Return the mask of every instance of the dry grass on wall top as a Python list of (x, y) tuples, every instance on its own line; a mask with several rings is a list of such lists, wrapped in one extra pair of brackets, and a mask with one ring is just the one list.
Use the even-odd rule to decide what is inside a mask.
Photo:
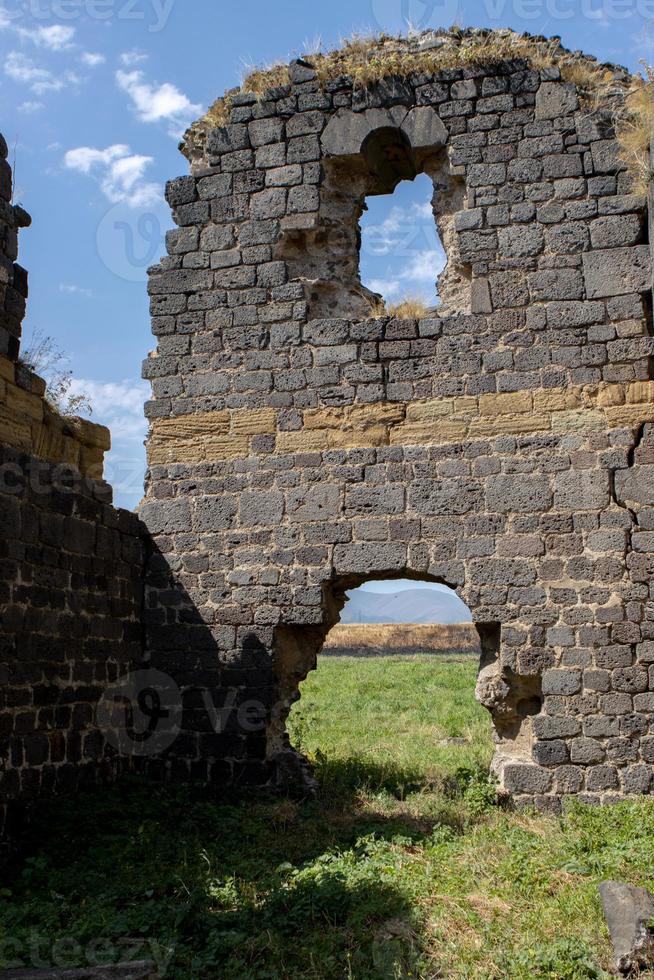
[[(417, 74), (432, 74), (444, 69), (497, 63), (506, 60), (523, 59), (536, 69), (557, 66), (565, 80), (576, 84), (581, 94), (589, 99), (601, 99), (612, 93), (619, 84), (614, 70), (609, 66), (600, 64), (591, 57), (565, 49), (558, 38), (547, 39), (505, 30), (477, 30), (469, 32), (454, 28), (433, 38), (438, 46), (420, 47), (420, 37), (395, 37), (384, 34), (368, 36), (356, 35), (343, 41), (340, 48), (331, 52), (306, 55), (303, 59), (316, 70), (320, 82), (324, 85), (339, 78), (350, 79), (354, 87), (364, 87), (387, 78)], [(240, 86), (214, 102), (204, 117), (191, 126), (182, 145), (191, 151), (201, 149), (204, 135), (210, 130), (228, 124), (235, 94), (250, 93), (262, 98), (268, 90), (290, 84), (289, 66), (276, 63), (269, 67), (255, 68), (248, 73)]]
[(587, 56), (565, 50), (557, 38), (543, 39), (507, 30), (477, 32), (470, 34), (454, 29), (441, 37), (442, 43), (439, 47), (421, 49), (410, 42), (417, 40), (382, 35), (369, 37), (357, 36), (344, 41), (341, 49), (307, 58), (317, 72), (319, 80), (324, 84), (340, 77), (349, 77), (356, 87), (365, 87), (388, 77), (437, 72), (444, 69), (491, 64), (507, 60), (524, 59), (537, 69), (557, 65), (566, 79), (574, 82), (582, 89), (594, 92), (604, 91), (613, 84), (613, 73)]
[(425, 302), (421, 299), (412, 299), (408, 298), (395, 304), (386, 305), (385, 314), (399, 319), (423, 319), (427, 317), (430, 311)]
[(650, 145), (654, 128), (654, 70), (651, 66), (643, 64), (643, 69), (646, 77), (634, 79), (626, 100), (626, 113), (618, 124), (618, 137), (621, 147), (622, 159), (633, 179), (633, 192), (644, 196), (648, 194), (650, 184), (654, 176), (650, 155)]
[(430, 315), (430, 309), (422, 298), (406, 298), (395, 303), (388, 303), (380, 296), (376, 296), (371, 303), (369, 316), (371, 319), (383, 317), (392, 317), (400, 319), (414, 319), (418, 320), (426, 318)]

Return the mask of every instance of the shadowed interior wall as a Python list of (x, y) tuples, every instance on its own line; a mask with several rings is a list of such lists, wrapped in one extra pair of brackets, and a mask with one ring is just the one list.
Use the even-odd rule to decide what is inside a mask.
[[(131, 766), (131, 757), (118, 758), (117, 741), (98, 722), (95, 709), (104, 692), (142, 656), (141, 614), (144, 540), (138, 516), (112, 506), (111, 488), (102, 481), (103, 456), (110, 443), (108, 430), (83, 419), (63, 418), (47, 399), (45, 383), (20, 362), (20, 333), (27, 292), (27, 273), (17, 264), (17, 229), (30, 223), (25, 211), (11, 204), (11, 172), (6, 162), (6, 144), (0, 136), (0, 773), (0, 839), (12, 839), (22, 831), (29, 806), (42, 797), (73, 792), (79, 785), (113, 777), (119, 769)], [(0, 863), (9, 847), (0, 844)]]

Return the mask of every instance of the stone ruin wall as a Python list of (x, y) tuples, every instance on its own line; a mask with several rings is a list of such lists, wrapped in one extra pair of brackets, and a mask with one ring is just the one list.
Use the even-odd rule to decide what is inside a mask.
[[(491, 712), (497, 740), (495, 766), (502, 788), (519, 802), (556, 810), (566, 793), (597, 803), (651, 790), (654, 767), (654, 611), (651, 591), (654, 539), (654, 384), (652, 377), (651, 268), (646, 199), (632, 193), (612, 124), (623, 102), (627, 73), (615, 70), (613, 94), (593, 105), (553, 66), (536, 70), (523, 60), (395, 78), (361, 89), (346, 77), (322, 85), (307, 62), (290, 64), (290, 84), (256, 95), (235, 94), (228, 125), (215, 129), (195, 127), (186, 148), (192, 172), (166, 189), (177, 229), (168, 234), (168, 256), (150, 273), (155, 350), (143, 367), (151, 385), (148, 492), (141, 513), (155, 543), (146, 586), (145, 629), (150, 662), (173, 675), (185, 695), (184, 732), (165, 756), (168, 773), (239, 785), (294, 785), (310, 777), (284, 732), (287, 713), (343, 603), (345, 590), (373, 577), (398, 576), (433, 580), (453, 586), (471, 609), (483, 650), (477, 695)], [(358, 278), (359, 220), (367, 194), (390, 193), (400, 179), (423, 172), (434, 180), (434, 213), (450, 262), (440, 282), (441, 308), (419, 321), (375, 315), (375, 300)], [(229, 704), (226, 725), (215, 731), (206, 704)]]
[[(136, 515), (111, 506), (111, 489), (102, 481), (103, 457), (111, 442), (106, 428), (81, 419), (63, 418), (46, 399), (46, 384), (20, 362), (20, 338), (27, 294), (27, 273), (16, 262), (18, 229), (31, 223), (26, 211), (12, 204), (12, 177), (5, 140), (0, 135), (0, 529), (0, 841), (20, 834), (29, 807), (37, 798), (57, 793), (71, 794), (79, 785), (111, 775), (132, 760), (119, 760), (96, 722), (95, 709), (104, 689), (141, 657), (141, 625), (143, 550), (142, 530)], [(7, 847), (0, 844), (0, 864)]]
[[(46, 402), (44, 385), (18, 358), (28, 277), (17, 263), (17, 232), (30, 218), (13, 203), (6, 145), (0, 140), (0, 591), (0, 815), (6, 837), (35, 799), (132, 768), (162, 778), (199, 779), (223, 786), (311, 787), (309, 769), (287, 743), (285, 717), (350, 589), (371, 577), (402, 576), (444, 582), (456, 589), (472, 611), (483, 651), (477, 694), (494, 719), (500, 787), (520, 802), (555, 810), (566, 793), (597, 803), (652, 790), (654, 759), (654, 610), (651, 593), (654, 539), (654, 411), (651, 320), (651, 269), (646, 200), (632, 193), (612, 127), (627, 76), (616, 71), (614, 94), (598, 107), (585, 103), (554, 66), (538, 71), (517, 60), (477, 68), (449, 69), (356, 88), (347, 77), (322, 86), (305, 62), (290, 65), (290, 84), (260, 97), (236, 94), (228, 126), (195, 135), (187, 146), (193, 174), (169, 183), (168, 194), (177, 226), (150, 281), (156, 350), (144, 365), (152, 386), (146, 496), (139, 518), (114, 507), (101, 471), (109, 434), (99, 425), (63, 418)], [(359, 221), (366, 195), (392, 192), (398, 180), (422, 172), (435, 181), (434, 214), (450, 261), (440, 281), (441, 308), (418, 321), (378, 315), (378, 301), (358, 281)], [(181, 731), (166, 751), (138, 759), (113, 749), (95, 711), (106, 689), (135, 667), (156, 669), (171, 677), (184, 696)]]

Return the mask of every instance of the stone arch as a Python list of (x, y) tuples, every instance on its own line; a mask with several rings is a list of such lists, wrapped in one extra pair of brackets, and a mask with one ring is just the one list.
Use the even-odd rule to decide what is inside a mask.
[(439, 116), (432, 107), (415, 107), (410, 110), (400, 105), (389, 110), (371, 109), (361, 113), (345, 110), (338, 112), (330, 121), (322, 134), (321, 143), (327, 157), (344, 157), (365, 155), (373, 134), (385, 131), (396, 132), (403, 135), (408, 148), (418, 161), (420, 157), (446, 145), (448, 138), (448, 132)]
[(439, 278), (439, 294), (444, 309), (470, 312), (470, 264), (461, 260), (453, 215), (465, 208), (465, 180), (450, 163), (446, 150), (448, 134), (443, 122), (432, 107), (395, 107), (389, 110), (371, 109), (363, 113), (341, 110), (328, 123), (321, 138), (324, 171), (318, 215), (308, 223), (301, 214), (284, 220), (275, 254), (286, 261), (291, 281), (301, 281), (305, 287), (310, 319), (331, 316), (370, 318), (381, 298), (361, 284), (359, 265), (361, 240), (359, 223), (368, 195), (392, 194), (401, 180), (412, 180), (421, 173), (427, 174), (435, 187), (432, 202), (434, 218), (448, 261)]
[(441, 575), (405, 568), (391, 571), (378, 570), (336, 574), (323, 585), (322, 622), (315, 626), (280, 623), (273, 632), (272, 665), (275, 693), (266, 728), (266, 757), (272, 768), (274, 781), (278, 787), (291, 792), (313, 792), (316, 787), (308, 760), (291, 745), (286, 726), (291, 707), (300, 697), (300, 685), (317, 665), (317, 657), (329, 632), (338, 621), (347, 600), (346, 593), (369, 581), (404, 579), (445, 585), (458, 595), (470, 610), (479, 638), (480, 661), (475, 696), (491, 715), (497, 747), (493, 766), (499, 776), (505, 764), (529, 761), (532, 747), (531, 716), (538, 714), (543, 704), (540, 675), (520, 676), (500, 663), (501, 623), (485, 622), (476, 617), (465, 586), (448, 581)]

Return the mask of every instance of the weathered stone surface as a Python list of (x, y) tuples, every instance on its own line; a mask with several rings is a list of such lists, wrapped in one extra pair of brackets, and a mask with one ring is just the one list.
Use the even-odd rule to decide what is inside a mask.
[(612, 248), (583, 254), (583, 267), (587, 296), (591, 299), (623, 295), (635, 292), (644, 292), (651, 287), (651, 259), (649, 247), (640, 245), (632, 248)]
[(442, 146), (447, 142), (448, 134), (445, 126), (436, 112), (433, 108), (424, 106), (412, 109), (402, 123), (401, 129), (414, 149), (421, 149), (436, 148)]
[(364, 142), (374, 130), (393, 127), (393, 119), (388, 112), (381, 110), (368, 110), (364, 113), (355, 113), (348, 110), (339, 110), (328, 123), (321, 137), (322, 148), (326, 154), (334, 156), (347, 156), (359, 153)]
[[(644, 204), (624, 192), (613, 132), (599, 114), (581, 118), (577, 90), (556, 72), (508, 71), (410, 87), (406, 79), (375, 85), (331, 107), (328, 101), (278, 113), (285, 137), (257, 147), (256, 172), (229, 190), (245, 199), (220, 205), (211, 216), (229, 229), (210, 252), (218, 295), (215, 383), (162, 335), (153, 379), (163, 377), (171, 418), (203, 414), (196, 397), (220, 397), (212, 411), (227, 411), (221, 433), (165, 440), (153, 423), (150, 459), (160, 464), (147, 495), (192, 482), (193, 493), (232, 501), (210, 534), (225, 557), (231, 607), (243, 628), (257, 631), (274, 671), (285, 665), (287, 632), (293, 631), (307, 670), (346, 588), (372, 574), (427, 574), (461, 588), (475, 617), (494, 626), (494, 658), (477, 689), (493, 715), (499, 739), (496, 766), (503, 787), (521, 802), (553, 807), (552, 797), (584, 791), (599, 801), (650, 787), (653, 750), (629, 742), (635, 712), (648, 710), (650, 661), (634, 662), (633, 648), (650, 629), (641, 588), (654, 573), (651, 521), (636, 525), (636, 514), (651, 511), (647, 466), (654, 465), (654, 451), (638, 445), (640, 427), (654, 421), (654, 388), (649, 375), (654, 346), (646, 331), (640, 295), (649, 288), (649, 247), (643, 246)], [(434, 212), (449, 260), (439, 283), (441, 307), (421, 321), (372, 315), (358, 278), (358, 217), (365, 195), (390, 192), (399, 180), (425, 169), (435, 183)], [(268, 736), (269, 757), (290, 758), (277, 722)], [(298, 673), (271, 684), (271, 696), (295, 697)], [(252, 127), (251, 143), (281, 134), (280, 125)], [(179, 543), (199, 561), (205, 543), (190, 536)], [(195, 595), (208, 588), (196, 577), (190, 579)], [(207, 344), (198, 326), (192, 343)], [(443, 144), (449, 157), (427, 152)], [(226, 655), (240, 661), (238, 645)], [(251, 221), (238, 217), (247, 204)]]
[(501, 513), (528, 513), (533, 512), (540, 513), (546, 510), (551, 506), (552, 494), (548, 478), (544, 476), (533, 476), (517, 475), (500, 475), (487, 486), (486, 495), (489, 510)]
[(568, 115), (576, 110), (578, 106), (578, 98), (575, 86), (567, 83), (545, 81), (539, 86), (536, 97), (536, 119), (550, 119), (555, 117)]
[(654, 932), (649, 926), (654, 917), (654, 897), (646, 889), (615, 881), (603, 881), (598, 888), (615, 955), (615, 967), (618, 972), (629, 975), (634, 971), (650, 968), (654, 963)]
[(642, 505), (654, 506), (654, 465), (646, 465), (633, 469), (616, 472), (615, 483), (616, 497), (622, 504), (627, 506)]

